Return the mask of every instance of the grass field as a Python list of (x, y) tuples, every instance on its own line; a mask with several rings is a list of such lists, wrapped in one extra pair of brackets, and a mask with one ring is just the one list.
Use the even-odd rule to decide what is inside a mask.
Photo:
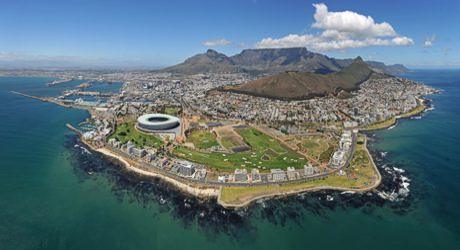
[(215, 129), (216, 132), (220, 140), (220, 144), (225, 148), (229, 150), (232, 148), (241, 146), (245, 146), (245, 144), (241, 137), (235, 132), (233, 128), (229, 126), (224, 126), (226, 127), (219, 127)]
[(329, 162), (330, 159), (335, 150), (335, 147), (331, 145), (329, 145), (328, 148), (319, 155), (319, 161), (323, 163), (325, 163)]
[(117, 125), (116, 131), (108, 138), (115, 138), (124, 144), (129, 141), (132, 141), (136, 146), (141, 147), (152, 147), (157, 148), (163, 145), (163, 141), (159, 138), (155, 136), (142, 133), (135, 129), (134, 122), (130, 122)]
[(357, 189), (367, 188), (374, 184), (378, 175), (370, 160), (369, 156), (366, 151), (363, 144), (358, 144), (354, 156), (350, 165), (346, 170), (347, 175), (340, 176), (338, 175), (333, 175), (326, 178), (300, 183), (293, 183), (281, 185), (256, 186), (248, 187), (223, 187), (221, 193), (220, 199), (227, 204), (231, 204), (238, 205), (250, 200), (253, 198), (268, 195), (281, 195), (287, 192), (292, 192), (315, 188), (315, 187), (326, 186), (335, 188), (352, 189), (350, 190)]
[(397, 119), (394, 117), (391, 118), (384, 121), (379, 122), (371, 124), (359, 130), (365, 131), (369, 131), (374, 130), (384, 129), (389, 127), (395, 124)]
[[(316, 135), (312, 135), (301, 139), (300, 147), (303, 151), (304, 149), (310, 157), (314, 158), (319, 160), (321, 155), (329, 149), (329, 145), (331, 144), (330, 140), (325, 137), (326, 136)], [(328, 153), (325, 153), (323, 157), (327, 157)]]
[(420, 105), (410, 111), (406, 113), (400, 115), (400, 118), (407, 118), (418, 114), (422, 112), (426, 109), (426, 106), (424, 105)]
[[(364, 144), (357, 144), (355, 153), (354, 153), (352, 161), (350, 162), (350, 166), (345, 170), (349, 176), (355, 179), (358, 184), (363, 186), (367, 186), (373, 183), (377, 174), (366, 151), (365, 152)], [(361, 139), (363, 138), (358, 138)]]
[(188, 141), (193, 143), (196, 148), (202, 149), (206, 149), (210, 148), (214, 146), (218, 146), (219, 144), (216, 139), (214, 134), (211, 132), (203, 130), (196, 130), (198, 131), (193, 131), (188, 135), (187, 140)]
[(269, 169), (278, 168), (286, 169), (289, 166), (300, 168), (304, 166), (307, 162), (303, 156), (293, 151), (281, 144), (275, 139), (253, 128), (236, 129), (236, 131), (243, 137), (245, 143), (251, 146), (251, 151), (224, 154), (215, 152), (209, 153), (200, 152), (184, 147), (178, 147), (173, 151), (176, 155), (182, 158), (199, 163), (204, 164), (212, 168), (223, 171), (232, 171), (237, 168), (247, 168), (245, 169), (259, 168), (263, 171), (269, 171)]
[(221, 193), (221, 200), (228, 204), (233, 204), (237, 205), (245, 202), (252, 199), (253, 197), (257, 197), (267, 195), (281, 195), (286, 192), (291, 192), (300, 191), (321, 186), (328, 186), (338, 188), (357, 189), (362, 187), (356, 181), (349, 179), (345, 176), (341, 176), (333, 175), (335, 176), (330, 176), (324, 179), (315, 180), (302, 183), (294, 183), (282, 185), (276, 185), (244, 187), (223, 187)]
[(164, 113), (170, 115), (176, 116), (179, 115), (180, 111), (181, 111), (179, 107), (166, 107)]

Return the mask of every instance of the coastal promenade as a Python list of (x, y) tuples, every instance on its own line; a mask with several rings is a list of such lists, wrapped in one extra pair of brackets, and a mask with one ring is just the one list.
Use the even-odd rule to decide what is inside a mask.
[(421, 113), (428, 108), (428, 107), (425, 100), (421, 98), (416, 99), (418, 100), (419, 105), (410, 111), (406, 113), (405, 113), (392, 117), (389, 119), (382, 121), (363, 127), (358, 130), (362, 131), (371, 131), (385, 129), (395, 125), (399, 119), (409, 118), (413, 116), (415, 116)]
[[(171, 184), (183, 192), (204, 199), (213, 198), (217, 198), (217, 202), (224, 207), (234, 209), (245, 207), (257, 200), (272, 197), (280, 197), (289, 196), (301, 193), (325, 190), (350, 191), (355, 192), (365, 192), (375, 188), (381, 183), (381, 176), (369, 152), (366, 147), (367, 140), (366, 138), (364, 145), (372, 166), (377, 174), (377, 178), (371, 186), (359, 188), (353, 188), (330, 185), (321, 185), (321, 181), (329, 175), (324, 175), (316, 176), (307, 180), (302, 180), (290, 181), (279, 183), (257, 184), (227, 183), (201, 182), (185, 178), (163, 171), (157, 170), (151, 167), (146, 168), (144, 165), (106, 147), (98, 148), (93, 147), (89, 142), (82, 140), (85, 144), (93, 150), (118, 161), (129, 171), (145, 176), (159, 178)], [(222, 192), (224, 188), (236, 188), (244, 190), (259, 189), (269, 190), (271, 192), (261, 194), (245, 196), (242, 202), (234, 203), (225, 201), (222, 196)]]

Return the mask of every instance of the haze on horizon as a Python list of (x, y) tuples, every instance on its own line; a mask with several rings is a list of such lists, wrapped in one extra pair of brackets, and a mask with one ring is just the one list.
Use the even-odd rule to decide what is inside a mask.
[(412, 68), (460, 68), (460, 30), (454, 27), (460, 20), (460, 1), (383, 1), (379, 3), (366, 1), (291, 1), (287, 3), (271, 0), (205, 1), (167, 1), (162, 2), (140, 1), (84, 1), (14, 1), (4, 2), (0, 12), (0, 68), (75, 67), (100, 68), (158, 68), (178, 63), (191, 56), (211, 48), (229, 55), (239, 53), (242, 49), (257, 48), (305, 47), (309, 50), (340, 58), (353, 58), (360, 55), (367, 60), (381, 61), (388, 64), (401, 63)]

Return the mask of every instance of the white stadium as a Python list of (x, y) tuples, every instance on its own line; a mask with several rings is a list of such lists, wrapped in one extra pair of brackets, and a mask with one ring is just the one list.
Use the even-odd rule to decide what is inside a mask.
[(180, 125), (180, 119), (171, 115), (163, 114), (155, 113), (157, 114), (146, 114), (138, 117), (137, 122), (137, 128), (142, 131), (147, 132), (157, 133), (168, 132), (176, 132), (176, 131)]

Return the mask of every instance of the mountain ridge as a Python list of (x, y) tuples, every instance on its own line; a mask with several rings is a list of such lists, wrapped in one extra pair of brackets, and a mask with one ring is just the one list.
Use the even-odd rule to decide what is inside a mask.
[[(352, 63), (353, 59), (337, 59), (318, 53), (312, 52), (303, 47), (296, 47), (292, 48), (266, 49), (246, 49), (237, 54), (232, 56), (228, 56), (209, 48), (205, 53), (198, 54), (188, 58), (183, 62), (176, 65), (165, 68), (159, 71), (172, 73), (185, 74), (214, 73), (263, 73), (274, 74), (286, 71), (296, 71), (320, 73), (325, 74), (339, 71)], [(399, 64), (391, 65), (386, 65), (382, 62), (370, 61), (365, 61), (368, 65), (377, 71), (390, 74), (395, 74), (408, 72), (408, 69)]]
[(219, 90), (275, 99), (286, 100), (301, 100), (321, 96), (326, 96), (331, 94), (336, 95), (343, 91), (350, 92), (358, 89), (360, 84), (372, 77), (389, 77), (389, 76), (375, 71), (358, 56), (352, 63), (337, 72), (326, 74), (322, 74), (306, 72), (289, 71), (257, 79), (240, 85), (230, 86), (224, 86)]

